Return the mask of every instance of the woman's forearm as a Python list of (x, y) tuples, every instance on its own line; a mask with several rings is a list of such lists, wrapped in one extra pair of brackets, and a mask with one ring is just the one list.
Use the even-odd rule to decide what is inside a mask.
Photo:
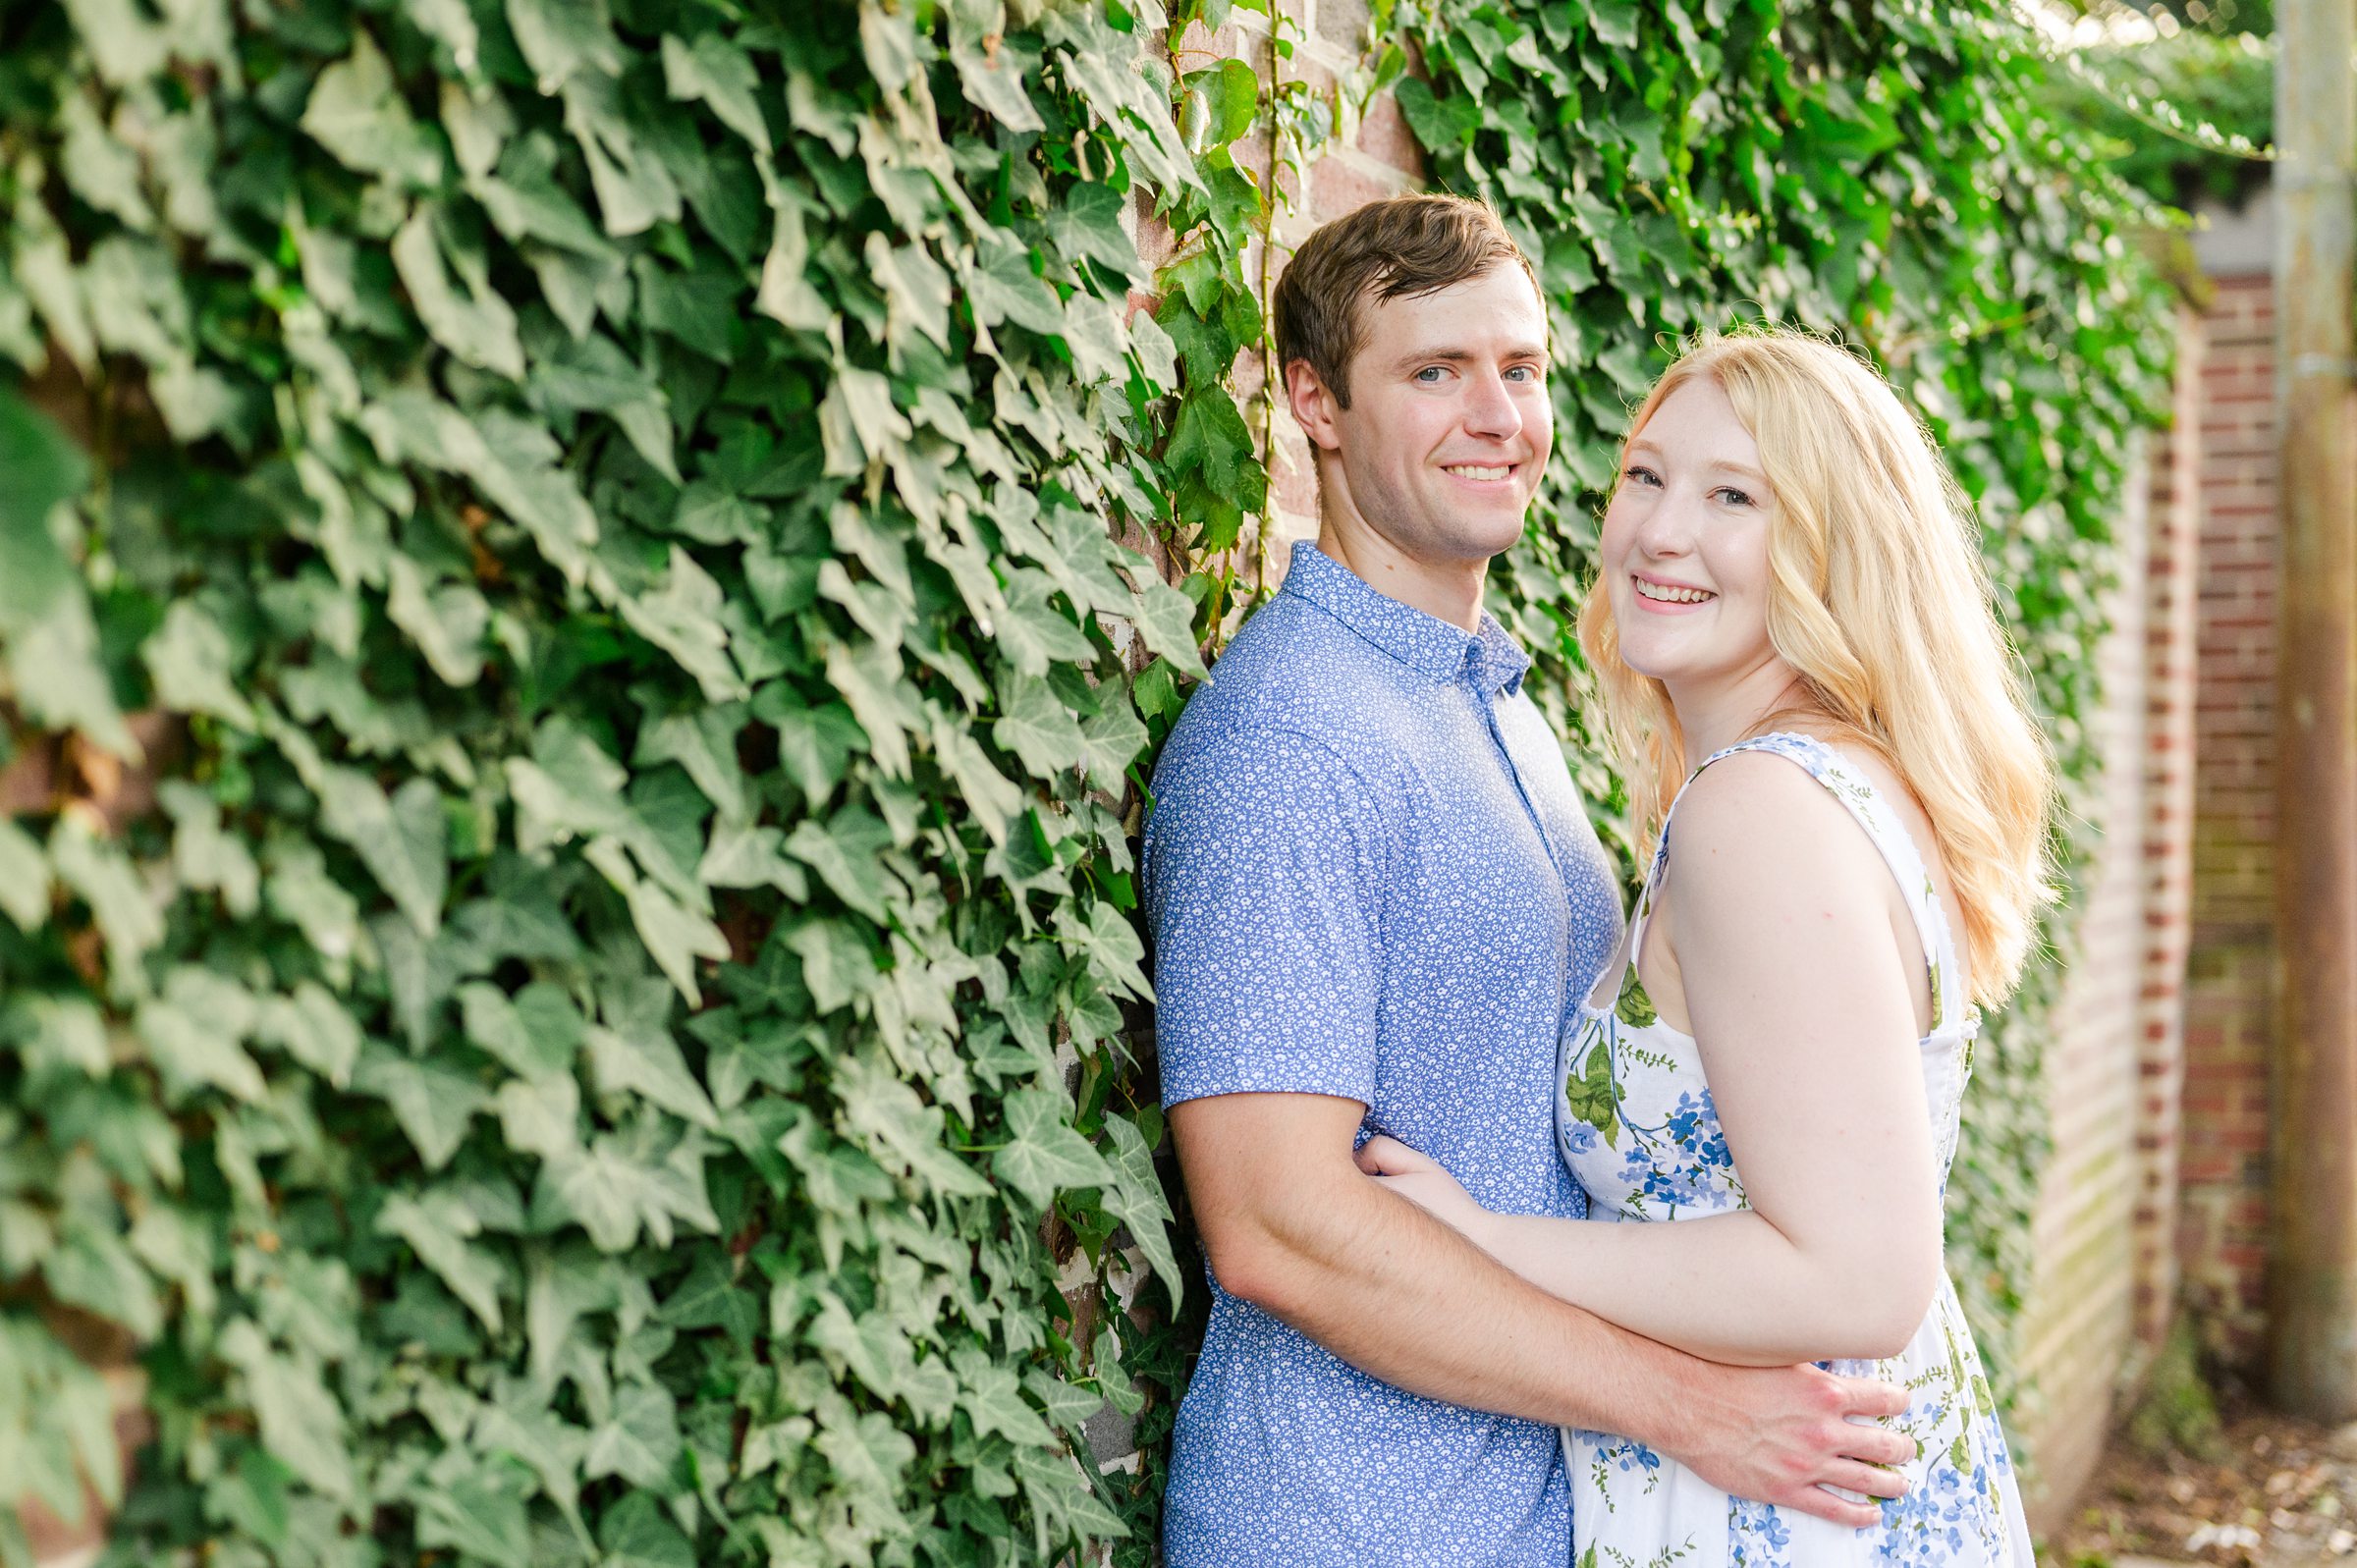
[(1704, 1359), (1734, 1365), (1768, 1366), (1828, 1359), (1879, 1359), (1901, 1350), (1928, 1313), (1939, 1276), (1897, 1259), (1866, 1260), (1798, 1244), (1757, 1213), (1745, 1211), (1672, 1223), (1630, 1223), (1490, 1215), (1474, 1238), (1510, 1270), (1546, 1291), (1622, 1326)]

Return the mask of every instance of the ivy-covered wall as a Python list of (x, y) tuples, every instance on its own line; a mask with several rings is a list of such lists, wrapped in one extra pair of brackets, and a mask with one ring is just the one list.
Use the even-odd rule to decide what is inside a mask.
[[(1674, 332), (1766, 309), (1840, 329), (1880, 355), (1946, 441), (1988, 522), (2006, 608), (2075, 764), (2097, 572), (2128, 428), (2149, 415), (2165, 345), (2124, 228), (2136, 211), (2034, 94), (2047, 67), (2001, 5), (1375, 4), (1352, 70), (1305, 73), (1306, 5), (1233, 33), (1226, 0), (655, 5), (651, 0), (64, 0), (0, 15), (0, 665), (8, 716), (0, 871), (0, 1477), (66, 1516), (115, 1476), (109, 1393), (71, 1346), (136, 1353), (156, 1433), (112, 1529), (120, 1561), (857, 1564), (1042, 1562), (1091, 1539), (1144, 1561), (1194, 1286), (1164, 1206), (1129, 847), (1149, 753), (1220, 628), (1252, 597), (1273, 411), (1234, 391), (1276, 263), (1251, 241), (1376, 92), (1394, 92), (1444, 186), (1491, 195), (1543, 262), (1558, 338), (1561, 483), (1499, 580), (1604, 818), (1615, 791), (1579, 726), (1567, 636), (1611, 436)], [(2035, 992), (1989, 1049), (1958, 1191), (1968, 1286), (2000, 1329), (2036, 1151)], [(1099, 1477), (1083, 1428), (1134, 1416), (1141, 1462)], [(27, 1550), (0, 1503), (0, 1557)]]

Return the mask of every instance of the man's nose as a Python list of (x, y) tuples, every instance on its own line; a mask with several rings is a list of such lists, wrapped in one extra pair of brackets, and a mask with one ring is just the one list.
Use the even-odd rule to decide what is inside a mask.
[(1523, 426), (1521, 411), (1502, 378), (1494, 372), (1484, 371), (1469, 376), (1464, 427), (1468, 434), (1494, 439), (1507, 439), (1520, 434)]

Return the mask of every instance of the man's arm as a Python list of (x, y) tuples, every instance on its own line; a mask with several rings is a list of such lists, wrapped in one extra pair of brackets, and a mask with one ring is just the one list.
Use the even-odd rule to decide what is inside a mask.
[(1603, 1322), (1525, 1283), (1452, 1229), (1357, 1170), (1350, 1154), (1364, 1106), (1337, 1097), (1300, 1094), (1231, 1094), (1183, 1102), (1170, 1112), (1180, 1164), (1213, 1271), (1225, 1290), (1282, 1319), (1353, 1366), (1408, 1391), (1497, 1413), (1624, 1434), (1679, 1459), (1724, 1489), (1858, 1528), (1878, 1522), (1879, 1509), (1845, 1502), (1823, 1486), (1885, 1497), (1903, 1487), (1902, 1478), (1880, 1468), (1915, 1458), (1912, 1439), (1846, 1419), (1900, 1414), (1905, 1396), (1884, 1384), (1836, 1378), (1812, 1368), (1739, 1369), (1709, 1365)]

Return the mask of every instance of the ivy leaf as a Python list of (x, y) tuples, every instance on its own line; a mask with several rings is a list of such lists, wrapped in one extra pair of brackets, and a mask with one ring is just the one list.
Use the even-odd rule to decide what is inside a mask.
[(1020, 59), (999, 38), (987, 44), (960, 36), (965, 30), (954, 21), (951, 58), (967, 101), (985, 111), (1012, 133), (1037, 132), (1045, 128), (1025, 86)]
[[(462, 362), (520, 382), (524, 376), (523, 353), (514, 311), (489, 283), (481, 254), (451, 246), (440, 236), (432, 207), (420, 206), (394, 237), (389, 251), (412, 305), (432, 339)], [(460, 274), (456, 283), (445, 263), (445, 252)]]
[(1103, 787), (1118, 789), (1129, 766), (1148, 746), (1149, 734), (1130, 704), (1115, 686), (1105, 700), (1102, 710), (1082, 721), (1081, 727), (1086, 747), (1085, 768), (1089, 777)]
[[(260, 1070), (239, 1043), (254, 1018), (251, 1002), (204, 970), (184, 967), (172, 977), (179, 983), (164, 998), (143, 1002), (137, 1015), (137, 1031), (164, 1084), (169, 1101), (181, 1101), (196, 1085), (209, 1085), (242, 1100), (257, 1102), (268, 1092)], [(225, 1017), (203, 1005), (206, 1000), (220, 1000), (244, 1015)]]
[(1114, 1178), (1102, 1190), (1100, 1200), (1107, 1213), (1122, 1221), (1170, 1292), (1174, 1312), (1181, 1302), (1185, 1286), (1171, 1244), (1169, 1229), (1175, 1222), (1146, 1138), (1131, 1120), (1109, 1112), (1103, 1126), (1115, 1149), (1111, 1163)]
[(1034, 272), (1029, 250), (1001, 241), (979, 245), (975, 260), (960, 269), (977, 325), (987, 328), (1006, 320), (1043, 335), (1060, 336), (1065, 328), (1064, 306), (1053, 288)]
[[(1420, 142), (1429, 150), (1446, 151), (1470, 145), (1481, 125), (1481, 108), (1472, 94), (1461, 90), (1444, 98), (1435, 95), (1429, 83), (1416, 77), (1401, 79), (1395, 90), (1397, 104)], [(1609, 26), (1608, 15), (1617, 12), (1633, 14), (1634, 4), (1607, 2), (1592, 7), (1600, 33)], [(1634, 47), (1633, 33), (1627, 46)]]
[(230, 640), (214, 619), (194, 601), (183, 599), (173, 605), (159, 628), (140, 649), (159, 701), (177, 712), (208, 714), (244, 730), (256, 729), (255, 713), (239, 690)]
[(30, 933), (46, 920), (53, 892), (50, 870), (39, 844), (12, 821), (0, 817), (0, 909), (23, 931)]
[(676, 100), (699, 99), (709, 105), (720, 121), (744, 139), (758, 157), (767, 157), (777, 144), (758, 102), (759, 78), (750, 58), (717, 32), (705, 32), (688, 41), (667, 33), (661, 40), (660, 53), (667, 92)]
[(844, 1008), (872, 989), (877, 971), (875, 961), (866, 944), (844, 922), (826, 919), (808, 919), (792, 928), (785, 938), (787, 946), (800, 959), (805, 984), (822, 1013)]
[(664, 1482), (683, 1447), (673, 1401), (661, 1387), (642, 1382), (630, 1382), (618, 1391), (613, 1416), (593, 1432), (583, 1462), (584, 1481), (613, 1475), (639, 1487), (653, 1487)]
[(691, 1006), (702, 1000), (694, 963), (698, 958), (719, 961), (731, 956), (727, 939), (706, 914), (687, 908), (655, 881), (637, 876), (614, 840), (604, 838), (590, 844), (586, 856), (624, 895), (635, 928), (650, 956)]
[(847, 906), (880, 926), (888, 923), (889, 914), (882, 895), (890, 881), (878, 871), (881, 856), (891, 845), (891, 833), (884, 823), (860, 806), (845, 806), (822, 826), (809, 818), (797, 824), (784, 841), (785, 850), (812, 868)]
[(973, 1422), (977, 1435), (999, 1434), (1018, 1446), (1051, 1448), (1056, 1440), (1053, 1433), (1022, 1394), (1022, 1384), (1014, 1372), (970, 1350), (958, 1353), (953, 1365), (963, 1385), (958, 1403)]
[(1008, 1143), (992, 1157), (993, 1173), (1023, 1196), (1034, 1209), (1046, 1210), (1059, 1190), (1105, 1185), (1114, 1174), (1101, 1156), (1067, 1122), (1070, 1103), (1060, 1093), (1042, 1090), (1023, 1090), (1010, 1096), (1005, 1105)]
[(601, 1089), (606, 1093), (634, 1092), (689, 1121), (709, 1129), (718, 1125), (718, 1114), (705, 1092), (688, 1069), (668, 1028), (670, 995), (659, 980), (651, 983), (616, 982), (606, 993), (607, 1027), (591, 1027), (587, 1037), (590, 1061)]
[(148, 1274), (116, 1232), (70, 1212), (61, 1223), (57, 1248), (42, 1264), (42, 1280), (55, 1298), (118, 1325), (141, 1342), (153, 1339), (163, 1328), (163, 1305)]
[(1088, 663), (1095, 655), (1086, 634), (1054, 605), (1051, 597), (1057, 586), (1045, 572), (1018, 568), (1009, 574), (1005, 611), (998, 624), (1002, 645), (1016, 669), (1029, 676), (1042, 676), (1056, 663)]
[(820, 406), (820, 426), (826, 454), (825, 472), (831, 476), (861, 473), (869, 462), (894, 459), (914, 429), (897, 404), (890, 379), (880, 373), (854, 365), (839, 364), (835, 379)]
[(460, 1197), (447, 1188), (428, 1190), (416, 1197), (398, 1191), (388, 1197), (376, 1219), (377, 1232), (406, 1240), (417, 1256), (489, 1329), (497, 1333), (503, 1322), (500, 1299), (506, 1274), (493, 1253), (469, 1243), (482, 1229), (480, 1221)]
[(346, 1087), (361, 1051), (361, 1034), (352, 1014), (321, 985), (308, 979), (298, 982), (289, 996), (264, 999), (256, 1018), (255, 1036), (276, 1046), (338, 1088)]
[(756, 713), (775, 728), (781, 766), (810, 805), (823, 805), (843, 777), (850, 757), (866, 746), (866, 736), (850, 710), (839, 702), (804, 708), (782, 684), (764, 688), (763, 697), (785, 697), (785, 702), (772, 701), (756, 708)]
[(460, 987), (457, 994), (466, 1038), (524, 1078), (535, 1079), (569, 1070), (585, 1039), (585, 1026), (578, 1012), (561, 989), (545, 981), (529, 985), (513, 1000), (496, 986), (477, 982)]
[(1210, 68), (1186, 74), (1183, 84), (1204, 94), (1209, 116), (1204, 138), (1204, 150), (1227, 145), (1249, 132), (1255, 121), (1260, 89), (1259, 75), (1248, 61), (1231, 57)]
[(1128, 1534), (1127, 1527), (1098, 1498), (1077, 1470), (1068, 1461), (1036, 1449), (1018, 1448), (1012, 1463), (1023, 1483), (1026, 1495), (1037, 1514), (1039, 1527), (1054, 1538), (1068, 1532), (1091, 1539), (1120, 1540)]
[(363, 174), (382, 175), (418, 188), (434, 185), (442, 178), (441, 158), (432, 140), (416, 126), (397, 87), (384, 56), (366, 31), (355, 31), (353, 53), (318, 74), (301, 119), (300, 127), (347, 167)]
[(0, 1038), (21, 1048), (26, 1072), (34, 1076), (51, 1071), (76, 1071), (94, 1079), (111, 1070), (104, 1022), (96, 1006), (82, 998), (32, 995), (20, 997), (0, 1007)]
[(1193, 475), (1214, 493), (1233, 497), (1242, 492), (1244, 467), (1254, 460), (1251, 435), (1230, 394), (1215, 386), (1207, 391), (1191, 389), (1182, 399), (1164, 460), (1175, 472)]
[(840, 643), (827, 648), (825, 673), (856, 721), (876, 764), (891, 778), (907, 779), (910, 765), (907, 737), (922, 727), (904, 673), (899, 649), (864, 639), (855, 650)]
[(719, 1327), (728, 1333), (733, 1344), (748, 1349), (765, 1321), (761, 1298), (734, 1277), (726, 1258), (718, 1252), (704, 1252), (661, 1309), (658, 1320), (681, 1328)]
[(1070, 712), (1043, 678), (1012, 673), (1002, 676), (1000, 695), (1002, 716), (992, 729), (995, 741), (1019, 759), (1025, 769), (1035, 777), (1050, 778), (1081, 764), (1087, 752), (1087, 740)]
[(372, 778), (354, 770), (333, 766), (322, 769), (319, 784), (322, 829), (352, 845), (388, 895), (423, 937), (431, 938), (439, 932), (442, 906), (448, 884), (447, 833), (440, 790), (425, 777), (412, 778), (389, 798)]
[(697, 1568), (697, 1557), (691, 1544), (676, 1526), (662, 1516), (653, 1497), (642, 1491), (628, 1492), (606, 1512), (599, 1525), (599, 1541), (607, 1568)]
[(417, 1543), (426, 1548), (446, 1547), (504, 1568), (533, 1568), (534, 1562), (523, 1490), (508, 1465), (491, 1465), (480, 1475), (465, 1476), (446, 1483), (419, 1486), (408, 1494), (417, 1510)]
[(489, 1096), (477, 1081), (435, 1060), (416, 1061), (380, 1046), (366, 1046), (353, 1079), (354, 1089), (386, 1101), (428, 1170), (437, 1170), (448, 1163), (457, 1151), (474, 1114), (489, 1108)]
[(118, 848), (96, 837), (82, 813), (61, 813), (48, 840), (49, 861), (60, 882), (85, 901), (106, 945), (109, 966), (121, 986), (135, 982), (140, 957), (164, 938), (164, 922), (151, 897)]
[(480, 674), (484, 659), (484, 636), (490, 622), (490, 604), (469, 584), (445, 584), (429, 590), (414, 561), (398, 553), (390, 560), (387, 613), (394, 622), (412, 638), (436, 674), (449, 685), (471, 685)]
[(346, 1416), (312, 1366), (271, 1350), (253, 1322), (240, 1319), (222, 1331), (219, 1354), (245, 1374), (264, 1446), (292, 1472), (330, 1497), (346, 1500), (354, 1495), (355, 1476), (345, 1437)]
[(722, 704), (750, 694), (727, 650), (728, 638), (718, 617), (725, 603), (720, 587), (685, 550), (674, 544), (662, 588), (653, 593), (623, 599), (621, 609), (624, 620), (642, 636), (671, 654), (697, 681), (707, 700)]
[(550, 1159), (571, 1155), (578, 1146), (579, 1094), (577, 1081), (569, 1074), (554, 1074), (535, 1080), (513, 1079), (501, 1086), (494, 1100), (505, 1139), (510, 1150)]

